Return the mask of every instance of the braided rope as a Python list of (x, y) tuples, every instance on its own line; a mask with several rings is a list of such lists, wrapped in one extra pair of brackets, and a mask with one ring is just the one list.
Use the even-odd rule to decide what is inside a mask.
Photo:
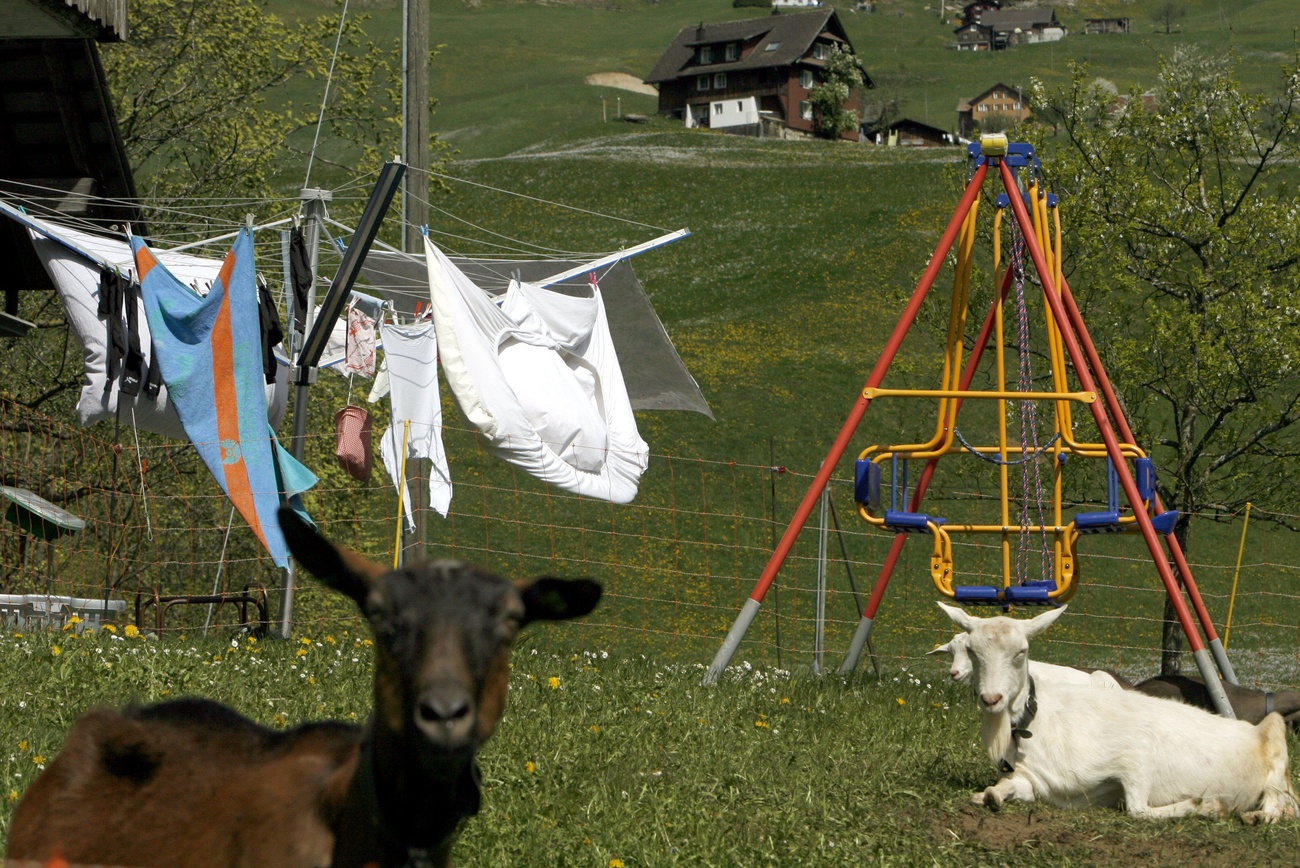
[[(1028, 579), (1029, 528), (1035, 517), (1040, 530), (1040, 579), (1046, 579), (1051, 575), (1048, 560), (1048, 545), (1043, 511), (1044, 490), (1040, 462), (1032, 459), (1021, 471), (1020, 532), (1016, 563), (1016, 579), (1022, 583)], [(1011, 266), (1015, 280), (1019, 350), (1018, 354), (1019, 368), (1018, 390), (1031, 391), (1033, 384), (1032, 358), (1030, 352), (1029, 316), (1025, 288), (1024, 258), (1026, 243), (1018, 223), (1012, 223)], [(1038, 421), (1035, 401), (1024, 400), (1018, 402), (1021, 451), (1028, 449), (1028, 444), (1038, 442)], [(1039, 450), (1027, 456), (1036, 460), (1043, 450)]]

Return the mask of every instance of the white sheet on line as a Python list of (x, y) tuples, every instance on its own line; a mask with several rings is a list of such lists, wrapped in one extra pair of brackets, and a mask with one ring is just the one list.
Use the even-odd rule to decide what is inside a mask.
[(452, 483), (441, 435), (442, 414), (437, 375), (438, 344), (433, 325), (397, 326), (384, 323), (380, 326), (390, 387), (391, 424), (381, 439), (381, 459), (403, 500), (403, 513), (409, 530), (414, 528), (409, 490), (402, 472), (402, 447), (405, 440), (407, 458), (426, 458), (430, 460), (430, 505), (445, 517), (448, 512), (452, 494)]
[(475, 284), (426, 238), (425, 245), (432, 304), (442, 363), (449, 390), (470, 422), (483, 433), (492, 452), (536, 477), (571, 492), (621, 503), (630, 502), (637, 493), (639, 480), (648, 463), (649, 447), (640, 437), (610, 335), (600, 290), (593, 286), (588, 297), (577, 297), (512, 280), (499, 304)]
[[(74, 332), (82, 344), (85, 379), (77, 407), (78, 419), (84, 427), (117, 416), (120, 382), (116, 381), (105, 391), (107, 375), (106, 323), (98, 314), (100, 271), (105, 263), (125, 273), (134, 273), (134, 260), (129, 243), (46, 222), (31, 220), (49, 228), (44, 233), (29, 229), (36, 252), (56, 288)], [(122, 424), (134, 424), (137, 428), (180, 440), (188, 438), (169, 400), (165, 384), (153, 400), (143, 392), (122, 401)], [(161, 250), (154, 252), (169, 271), (200, 294), (205, 296), (223, 261)], [(283, 361), (277, 368), (277, 381), (266, 387), (269, 422), (277, 430), (285, 415), (289, 390), (289, 368)], [(141, 298), (137, 298), (140, 347), (147, 365), (152, 363), (152, 344)]]

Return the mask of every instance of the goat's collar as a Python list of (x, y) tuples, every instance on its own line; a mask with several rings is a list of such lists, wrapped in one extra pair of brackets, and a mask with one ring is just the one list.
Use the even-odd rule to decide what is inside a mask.
[[(1020, 714), (1013, 718), (1010, 723), (1011, 731), (1011, 742), (1008, 754), (1013, 760), (1018, 752), (1018, 745), (1021, 740), (1032, 737), (1032, 733), (1028, 728), (1036, 716), (1038, 709), (1034, 679), (1030, 675), (1029, 680), (1028, 697)], [(1014, 766), (1010, 760), (1004, 758), (1001, 763), (1001, 771), (1008, 774), (1014, 771)]]

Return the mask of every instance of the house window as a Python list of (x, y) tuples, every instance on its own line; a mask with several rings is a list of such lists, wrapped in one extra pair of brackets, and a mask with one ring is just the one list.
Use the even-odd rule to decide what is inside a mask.
[(713, 104), (713, 113), (716, 115), (722, 115), (724, 110), (723, 103), (719, 102)]
[(729, 43), (725, 46), (724, 55), (726, 62), (736, 61), (739, 57), (739, 45), (736, 43)]
[(713, 62), (713, 53), (712, 46), (705, 45), (698, 48), (699, 64), (708, 64)]
[(830, 55), (830, 46), (825, 43), (814, 43), (813, 48), (813, 58), (820, 60), (827, 60)]
[(727, 85), (727, 77), (726, 73), (716, 73), (713, 77), (713, 89), (725, 89)]
[(813, 110), (811, 102), (807, 100), (801, 100), (799, 106), (800, 116), (805, 120), (811, 121), (813, 118)]
[(766, 51), (776, 51), (780, 46), (781, 42), (771, 42), (763, 49)]
[(707, 91), (710, 87), (710, 75), (701, 75), (697, 77), (697, 90), (702, 91)]
[(815, 78), (813, 72), (810, 70), (803, 70), (800, 74), (800, 85), (805, 89), (811, 89), (815, 84)]
[(743, 113), (744, 109), (743, 101), (737, 101), (737, 112)]

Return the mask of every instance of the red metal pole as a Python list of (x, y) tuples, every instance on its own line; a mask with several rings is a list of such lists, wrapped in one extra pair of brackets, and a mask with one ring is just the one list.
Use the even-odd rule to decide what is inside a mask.
[[(1090, 407), (1122, 487), (1133, 509), (1143, 536), (1159, 574), (1194, 653), (1204, 653), (1204, 643), (1194, 624), (1177, 582), (1164, 556), (1149, 516), (1139, 506), (1142, 502), (1105, 410), (1104, 402), (1094, 401)], [(1045, 299), (1057, 324), (1082, 388), (1087, 391), (1097, 391), (1082, 350), (1073, 331), (1063, 303), (1057, 292), (1052, 275), (1036, 237), (1021, 192), (1009, 167), (1000, 161), (999, 168), (1015, 215), (1043, 286)]]
[[(1110, 412), (1114, 418), (1120, 434), (1129, 443), (1136, 443), (1130, 427), (1096, 350), (1068, 284), (1063, 277), (1060, 289), (1063, 302), (1081, 342)], [(1179, 576), (1183, 581), (1208, 641), (1214, 643), (1218, 638), (1214, 625), (1194, 580), (1180, 543), (1172, 531), (1163, 537), (1178, 570)], [(1164, 511), (1164, 506), (1157, 492), (1154, 503), (1158, 512)]]
[[(965, 192), (909, 302), (869, 376), (863, 390), (877, 387), (883, 379), (941, 268), (967, 214), (978, 196), (987, 171), (987, 165), (979, 165)], [(854, 433), (870, 402), (866, 397), (860, 394), (839, 433), (750, 596), (751, 601), (761, 602), (788, 555)]]

